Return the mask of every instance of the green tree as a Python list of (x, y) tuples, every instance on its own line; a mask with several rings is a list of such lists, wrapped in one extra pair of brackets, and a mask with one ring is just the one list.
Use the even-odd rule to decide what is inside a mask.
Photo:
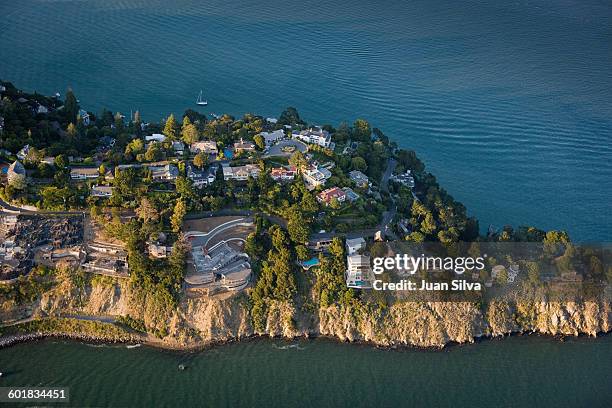
[(208, 164), (208, 156), (205, 152), (200, 152), (194, 157), (193, 162), (195, 166), (201, 169)]
[(254, 137), (254, 142), (259, 149), (262, 150), (265, 148), (265, 141), (262, 135), (260, 134), (259, 134)]
[(184, 218), (187, 212), (186, 206), (183, 200), (177, 200), (171, 218), (171, 224), (173, 232), (178, 233), (181, 229)]
[(75, 123), (79, 108), (77, 100), (71, 88), (69, 88), (66, 93), (66, 97), (64, 103), (64, 110), (66, 117), (67, 121), (71, 123)]
[(167, 137), (172, 140), (176, 140), (177, 138), (177, 124), (175, 118), (173, 114), (170, 114), (165, 123), (164, 128), (162, 133)]
[(362, 119), (358, 119), (354, 122), (353, 131), (354, 139), (365, 142), (370, 140), (371, 133), (371, 129), (370, 125), (366, 120)]
[(367, 168), (367, 164), (365, 159), (361, 157), (358, 156), (351, 159), (351, 166), (354, 170), (358, 170), (362, 172), (365, 172)]

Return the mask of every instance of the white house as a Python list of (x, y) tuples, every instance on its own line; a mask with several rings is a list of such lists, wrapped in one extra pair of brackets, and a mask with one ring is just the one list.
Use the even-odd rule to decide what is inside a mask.
[(96, 197), (107, 198), (112, 196), (113, 188), (114, 187), (108, 186), (102, 186), (96, 185), (92, 187), (91, 192), (91, 196)]
[(360, 250), (364, 248), (365, 248), (366, 242), (364, 238), (360, 237), (358, 238), (350, 239), (346, 239), (346, 243), (345, 243), (348, 255), (352, 255), (356, 253)]
[(364, 289), (372, 287), (373, 275), (370, 264), (370, 260), (369, 256), (356, 254), (347, 256), (347, 262), (348, 266), (345, 275), (347, 286), (353, 288)]
[(324, 147), (328, 148), (331, 144), (331, 135), (325, 130), (320, 127), (314, 127), (309, 129), (298, 132), (292, 132), (292, 136), (301, 140), (307, 143), (314, 144)]
[(90, 116), (88, 112), (82, 109), (80, 109), (78, 114), (81, 118), (82, 119), (83, 125), (88, 126), (90, 125)]
[(150, 135), (146, 135), (145, 137), (145, 141), (147, 142), (151, 142), (153, 141), (161, 143), (165, 141), (166, 137), (165, 135), (161, 134), (154, 134)]
[(273, 145), (284, 138), (285, 138), (285, 134), (283, 130), (275, 130), (277, 131), (269, 132), (261, 132), (260, 135), (264, 138), (265, 146), (268, 147)]

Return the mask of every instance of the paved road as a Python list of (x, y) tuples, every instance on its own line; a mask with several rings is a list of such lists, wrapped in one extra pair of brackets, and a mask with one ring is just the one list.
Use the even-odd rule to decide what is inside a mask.
[(391, 158), (388, 161), (386, 169), (381, 181), (381, 190), (385, 192), (388, 192), (388, 184), (390, 176), (392, 175), (394, 170), (397, 165), (397, 161), (395, 159)]

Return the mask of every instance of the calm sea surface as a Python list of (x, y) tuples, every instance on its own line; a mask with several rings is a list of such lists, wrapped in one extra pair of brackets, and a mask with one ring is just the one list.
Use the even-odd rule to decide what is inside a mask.
[(365, 117), (404, 147), (416, 149), (445, 187), (481, 220), (481, 225), (530, 224), (546, 228), (566, 228), (576, 241), (612, 240), (612, 3), (608, 0), (459, 1), (451, 0), (365, 1), (361, 0), (173, 1), (104, 0), (94, 1), (0, 0), (0, 77), (27, 89), (53, 94), (71, 85), (84, 106), (97, 111), (104, 106), (127, 113), (138, 108), (149, 121), (192, 107), (201, 88), (210, 102), (207, 112), (242, 114), (248, 111), (276, 117), (285, 106), (296, 106), (307, 120), (324, 124)]
[[(368, 346), (341, 344), (326, 340), (291, 342), (261, 340), (228, 345), (192, 354), (161, 351), (144, 347), (129, 349), (124, 346), (99, 346), (55, 340), (18, 345), (0, 351), (1, 386), (70, 386), (71, 406), (182, 407), (233, 406), (265, 407), (306, 406), (388, 407), (411, 406), (461, 407), (474, 406), (519, 407), (609, 407), (612, 400), (612, 382), (609, 371), (612, 360), (612, 336), (597, 339), (574, 339), (564, 342), (536, 337), (508, 339), (452, 348), (448, 351), (396, 350), (381, 350)], [(181, 364), (187, 368), (183, 371), (178, 370)]]

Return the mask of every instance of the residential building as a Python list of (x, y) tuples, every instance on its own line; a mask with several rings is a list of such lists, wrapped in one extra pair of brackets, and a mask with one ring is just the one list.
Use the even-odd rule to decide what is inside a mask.
[(185, 149), (185, 145), (183, 142), (179, 141), (173, 141), (172, 144), (172, 148), (177, 155), (182, 156), (184, 153)]
[(202, 152), (206, 154), (213, 155), (217, 155), (218, 153), (217, 145), (215, 141), (198, 141), (190, 145), (190, 151), (195, 154)]
[(347, 256), (347, 264), (348, 266), (345, 275), (347, 286), (353, 288), (364, 289), (372, 287), (373, 275), (370, 264), (370, 257), (358, 254), (355, 254)]
[(148, 168), (151, 172), (152, 179), (154, 180), (169, 181), (173, 181), (178, 177), (179, 173), (178, 169), (175, 165), (171, 164), (167, 164), (162, 166), (148, 166)]
[(390, 180), (397, 182), (410, 188), (413, 188), (415, 185), (414, 179), (412, 175), (410, 170), (407, 170), (405, 173), (397, 175), (393, 175)]
[(71, 169), (70, 175), (72, 180), (77, 180), (95, 179), (99, 177), (99, 167), (76, 167)]
[(302, 174), (307, 187), (310, 191), (320, 186), (323, 186), (327, 180), (331, 177), (331, 172), (327, 169), (321, 167), (319, 168), (312, 168), (305, 170)]
[(224, 180), (230, 180), (243, 181), (247, 180), (249, 176), (255, 178), (259, 177), (260, 171), (259, 166), (251, 164), (246, 165), (233, 167), (229, 166), (223, 166), (223, 172)]
[(165, 141), (166, 140), (166, 136), (162, 134), (154, 134), (150, 135), (146, 135), (145, 137), (145, 141), (147, 142), (151, 142), (153, 141), (161, 143)]
[(193, 186), (199, 188), (210, 185), (216, 181), (216, 174), (219, 167), (215, 165), (211, 166), (207, 169), (199, 169), (191, 164), (188, 164), (186, 169), (187, 177), (193, 182)]
[(280, 167), (271, 169), (271, 176), (274, 180), (279, 181), (284, 181), (293, 180), (297, 173), (297, 169), (293, 166), (289, 168)]
[(337, 187), (333, 187), (320, 192), (317, 196), (317, 200), (325, 205), (329, 205), (335, 199), (340, 203), (346, 201), (346, 196), (345, 192), (341, 189)]
[(278, 121), (278, 119), (270, 117), (265, 119), (267, 120), (266, 121), (271, 124), (276, 124)]
[(320, 127), (314, 127), (309, 129), (298, 132), (292, 132), (292, 136), (301, 140), (307, 143), (314, 144), (327, 148), (331, 147), (331, 136), (328, 131), (324, 130)]
[(349, 172), (349, 178), (354, 182), (357, 187), (362, 188), (367, 188), (369, 185), (369, 180), (367, 176), (365, 174), (358, 170), (354, 170)]
[(96, 197), (107, 198), (112, 196), (113, 188), (114, 187), (108, 186), (104, 186), (96, 185), (91, 188), (91, 196)]
[(13, 185), (17, 185), (21, 186), (25, 183), (26, 179), (26, 171), (23, 165), (19, 161), (15, 161), (8, 167), (7, 172), (7, 178), (8, 184)]
[(38, 104), (36, 112), (38, 114), (45, 114), (49, 112), (48, 108), (46, 106)]
[(83, 125), (88, 126), (90, 125), (90, 116), (88, 112), (82, 109), (80, 109), (78, 114), (81, 118), (82, 119)]
[(19, 160), (24, 161), (28, 155), (30, 150), (30, 148), (29, 144), (26, 144), (16, 155)]
[(240, 142), (238, 142), (234, 143), (234, 149), (236, 153), (242, 152), (246, 152), (255, 151), (255, 145), (254, 143), (249, 141), (244, 141), (241, 137)]
[(346, 195), (346, 198), (351, 202), (353, 202), (359, 199), (360, 197), (360, 195), (354, 191), (349, 187), (346, 187), (342, 189)]
[(362, 237), (357, 237), (359, 238), (350, 239), (346, 239), (345, 246), (346, 244), (347, 253), (348, 255), (352, 255), (356, 253), (360, 250), (364, 248), (365, 248), (366, 242), (364, 238)]
[(148, 252), (151, 257), (161, 259), (161, 258), (165, 258), (170, 254), (172, 247), (169, 247), (158, 242), (148, 242), (147, 244), (147, 248)]
[(279, 141), (285, 138), (285, 134), (283, 130), (275, 130), (277, 131), (269, 132), (261, 132), (260, 135), (264, 138), (265, 146), (268, 147), (273, 145)]

